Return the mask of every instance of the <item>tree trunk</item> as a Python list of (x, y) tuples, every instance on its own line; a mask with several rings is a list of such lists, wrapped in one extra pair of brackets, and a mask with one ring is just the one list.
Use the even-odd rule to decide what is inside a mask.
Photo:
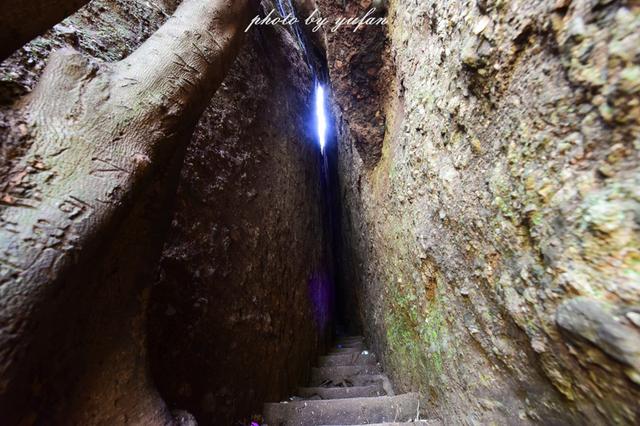
[[(87, 367), (88, 360), (57, 346), (54, 335), (65, 339), (78, 331), (81, 335), (73, 339), (80, 347), (90, 339), (95, 347), (117, 346), (117, 355), (95, 363), (109, 373), (109, 363), (133, 364), (118, 368), (140, 371), (125, 380), (112, 376), (115, 401), (127, 400), (132, 392), (149, 391), (149, 415), (136, 415), (136, 421), (153, 425), (166, 418), (166, 411), (146, 380), (146, 363), (140, 361), (140, 342), (144, 340), (145, 283), (116, 277), (113, 284), (103, 278), (108, 272), (94, 260), (97, 254), (112, 251), (114, 255), (136, 256), (129, 248), (137, 243), (115, 232), (125, 228), (122, 223), (138, 224), (146, 213), (134, 204), (143, 194), (148, 202), (150, 185), (173, 185), (166, 176), (165, 169), (188, 140), (195, 124), (237, 53), (250, 13), (248, 1), (214, 0), (185, 0), (172, 17), (136, 51), (118, 63), (106, 64), (88, 58), (72, 50), (64, 50), (54, 53), (37, 87), (21, 104), (31, 144), (27, 153), (13, 169), (11, 183), (14, 189), (3, 198), (4, 206), (0, 215), (0, 422), (12, 424), (20, 418), (38, 419), (43, 413), (25, 411), (46, 396), (52, 369), (57, 362)], [(126, 316), (102, 328), (105, 335), (95, 336), (96, 331), (82, 322), (93, 321), (92, 316), (101, 316), (96, 325), (117, 314)], [(90, 303), (103, 303), (98, 296), (105, 285), (114, 286), (105, 308)], [(68, 314), (75, 302), (89, 305), (81, 307), (86, 317)], [(95, 372), (79, 371), (74, 383), (89, 383), (83, 376)], [(29, 407), (20, 407), (22, 401), (29, 401)], [(82, 422), (101, 423), (84, 418)]]
[(86, 4), (89, 0), (4, 0), (2, 7), (2, 14), (0, 14), (0, 61), (4, 60), (16, 50), (70, 15)]

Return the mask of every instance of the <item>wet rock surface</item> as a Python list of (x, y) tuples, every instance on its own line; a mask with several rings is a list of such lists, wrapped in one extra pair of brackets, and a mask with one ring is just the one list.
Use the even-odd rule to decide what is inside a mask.
[[(640, 62), (640, 11), (637, 5), (622, 1), (503, 2), (499, 1), (397, 1), (391, 3), (389, 33), (393, 78), (387, 81), (386, 132), (380, 160), (372, 169), (358, 147), (356, 122), (352, 126), (346, 89), (337, 83), (334, 109), (340, 121), (344, 243), (343, 280), (354, 285), (348, 292), (358, 312), (354, 319), (373, 339), (373, 346), (401, 391), (419, 391), (425, 400), (420, 406), (455, 424), (478, 423), (633, 424), (638, 422), (637, 345), (637, 308), (640, 302), (640, 242), (638, 180), (640, 124), (636, 71)], [(339, 58), (357, 59), (359, 46), (351, 45)], [(328, 52), (337, 52), (341, 44), (328, 37)]]

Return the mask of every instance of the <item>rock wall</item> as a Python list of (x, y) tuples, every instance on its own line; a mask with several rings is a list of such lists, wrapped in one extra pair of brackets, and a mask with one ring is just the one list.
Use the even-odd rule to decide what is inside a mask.
[[(338, 31), (331, 31), (339, 18), (363, 16), (372, 6), (372, 1), (352, 2), (338, 2), (330, 0), (298, 0), (299, 16), (304, 23), (317, 7), (321, 12), (319, 16), (329, 19), (320, 30), (314, 22), (304, 28), (310, 39), (328, 56), (330, 75), (330, 96), (334, 105), (339, 105), (339, 109), (331, 111), (331, 120), (335, 121), (330, 128), (332, 142), (338, 147), (334, 157), (329, 152), (329, 158), (336, 164), (335, 168), (351, 169), (353, 161), (363, 162), (358, 167), (371, 168), (378, 162), (382, 154), (382, 148), (385, 131), (384, 100), (393, 74), (388, 59), (388, 45), (386, 25), (364, 26), (359, 31), (353, 31), (353, 27), (346, 26)], [(357, 333), (360, 328), (359, 319), (353, 315), (357, 300), (361, 293), (354, 284), (358, 281), (357, 272), (347, 265), (354, 265), (367, 260), (354, 258), (355, 252), (350, 245), (337, 243), (335, 247), (338, 273), (336, 277), (337, 311), (342, 326), (348, 328), (350, 333)], [(336, 192), (334, 204), (337, 210), (336, 240), (353, 235), (344, 233), (343, 224), (353, 231), (351, 219), (352, 209), (342, 201), (340, 185), (345, 173), (336, 170), (332, 191)], [(380, 8), (373, 18), (384, 18), (385, 10)], [(348, 154), (342, 154), (343, 149), (349, 149)]]
[[(0, 387), (0, 421), (4, 424), (173, 424), (171, 410), (189, 408), (203, 424), (229, 424), (260, 411), (260, 403), (285, 397), (300, 382), (330, 326), (332, 293), (324, 223), (325, 209), (321, 195), (321, 157), (311, 130), (311, 75), (291, 33), (274, 28), (251, 32), (243, 53), (198, 124), (189, 151), (176, 150), (166, 171), (132, 204), (108, 238), (87, 255), (87, 261), (54, 290), (38, 314), (28, 353), (14, 353), (10, 336), (2, 336), (1, 359), (20, 359), (24, 370), (13, 370)], [(28, 148), (29, 138), (19, 136), (24, 125), (14, 113), (16, 102), (35, 86), (52, 50), (69, 46), (103, 61), (116, 61), (128, 55), (164, 22), (176, 6), (174, 1), (143, 1), (97, 0), (18, 51), (0, 66), (0, 175), (2, 179), (0, 226), (10, 231), (10, 225), (1, 220), (2, 205), (14, 203), (33, 191), (28, 173), (16, 175), (9, 170)], [(46, 235), (46, 244), (65, 244), (58, 234)], [(173, 411), (177, 420), (189, 422), (191, 415)], [(0, 264), (3, 276), (10, 272), (10, 265)]]
[[(399, 0), (390, 2), (387, 62), (392, 74), (379, 73), (377, 84), (389, 87), (383, 106), (386, 131), (380, 160), (371, 166), (358, 148), (358, 130), (349, 113), (353, 94), (336, 84), (334, 110), (340, 124), (340, 174), (343, 203), (343, 280), (353, 285), (351, 302), (356, 308), (355, 322), (360, 323), (400, 390), (421, 390), (425, 416), (444, 418), (448, 424), (585, 424), (635, 424), (639, 421), (640, 371), (640, 192), (639, 154), (640, 144), (640, 9), (636, 2), (583, 0), (532, 1), (431, 1)], [(348, 69), (358, 68), (359, 44), (343, 49), (337, 35), (327, 34), (330, 73), (334, 82), (349, 79)], [(334, 2), (322, 2), (326, 14), (336, 14)], [(366, 9), (371, 2), (358, 2), (359, 11)]]
[(263, 27), (253, 33), (201, 122), (186, 155), (169, 236), (162, 255), (159, 278), (151, 294), (150, 330), (153, 374), (164, 397), (173, 405), (194, 413), (201, 424), (234, 424), (260, 412), (264, 401), (279, 401), (303, 381), (324, 337), (330, 332), (331, 297), (325, 228), (326, 212), (321, 192), (321, 156), (312, 128), (313, 80), (292, 33), (279, 28)]
[(6, 176), (11, 164), (26, 150), (28, 142), (26, 137), (16, 137), (10, 130), (23, 124), (14, 122), (14, 103), (34, 88), (44, 69), (51, 51), (63, 48), (72, 48), (98, 59), (106, 61), (117, 61), (127, 56), (161, 25), (176, 7), (179, 1), (175, 0), (164, 0), (155, 2), (114, 0), (95, 0), (39, 37), (24, 46), (0, 64), (0, 175), (5, 186), (2, 190), (4, 195), (11, 194), (12, 188), (7, 185), (13, 180)]
[[(15, 348), (24, 343), (3, 333), (1, 345), (3, 371), (2, 386), (0, 390), (0, 421), (4, 424), (110, 424), (129, 422), (164, 424), (172, 422), (172, 417), (157, 393), (149, 376), (146, 363), (145, 306), (144, 290), (153, 274), (163, 234), (167, 196), (175, 186), (175, 176), (180, 164), (174, 161), (172, 166), (153, 183), (148, 193), (131, 206), (130, 212), (113, 231), (113, 237), (101, 242), (99, 254), (62, 281), (40, 290), (48, 295), (48, 304), (38, 307), (26, 353)], [(149, 2), (97, 0), (19, 50), (0, 65), (0, 161), (1, 191), (0, 218), (5, 205), (14, 205), (34, 195), (30, 174), (39, 172), (38, 166), (17, 175), (10, 172), (31, 143), (26, 124), (14, 113), (17, 101), (34, 88), (52, 51), (59, 48), (70, 47), (101, 60), (116, 61), (129, 54), (160, 26), (176, 6), (174, 1)], [(42, 230), (35, 230), (37, 243), (45, 246), (66, 248), (65, 236), (43, 222)], [(11, 275), (11, 265), (3, 264), (0, 270), (3, 280)], [(9, 320), (18, 328), (27, 321), (17, 315)], [(10, 224), (1, 219), (3, 232), (11, 231)], [(11, 300), (11, 291), (5, 287), (4, 300)], [(32, 314), (24, 311), (25, 318)]]

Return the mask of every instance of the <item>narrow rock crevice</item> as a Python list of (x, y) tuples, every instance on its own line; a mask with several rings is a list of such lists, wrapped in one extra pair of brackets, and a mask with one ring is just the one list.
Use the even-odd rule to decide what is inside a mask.
[[(0, 31), (0, 401), (0, 425), (298, 425), (639, 424), (640, 385), (640, 6), (629, 0), (565, 0), (541, 2), (477, 0), (152, 0), (11, 0)], [(336, 21), (371, 15), (370, 25), (335, 27)], [(294, 25), (262, 25), (253, 20), (289, 15)], [(303, 22), (310, 16), (327, 19), (321, 27)]]

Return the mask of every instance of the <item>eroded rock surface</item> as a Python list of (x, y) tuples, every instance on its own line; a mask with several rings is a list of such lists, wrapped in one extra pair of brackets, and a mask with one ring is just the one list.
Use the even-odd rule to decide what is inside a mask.
[[(313, 2), (303, 0), (301, 8), (309, 15), (316, 7), (321, 6), (321, 13), (318, 15), (329, 19), (317, 33), (324, 33), (328, 60), (331, 73), (331, 84), (334, 90), (333, 94), (341, 105), (341, 112), (349, 121), (350, 133), (360, 157), (367, 167), (372, 167), (379, 161), (382, 151), (382, 143), (385, 131), (385, 121), (382, 107), (390, 78), (389, 61), (384, 61), (388, 54), (388, 43), (385, 25), (362, 25), (356, 32), (353, 25), (344, 25), (334, 31), (341, 19), (363, 17), (375, 6), (371, 0), (347, 2), (324, 0)], [(368, 16), (372, 18), (383, 18), (382, 7), (378, 7), (379, 12)], [(308, 33), (313, 34), (314, 23), (307, 28)]]
[[(346, 267), (343, 274), (346, 283), (354, 283), (352, 302), (358, 306), (357, 317), (402, 391), (420, 390), (425, 400), (421, 407), (453, 423), (563, 423), (634, 424), (638, 422), (637, 312), (640, 301), (639, 151), (640, 147), (640, 8), (632, 1), (417, 1), (391, 1), (389, 32), (392, 79), (383, 80), (390, 88), (384, 110), (386, 131), (381, 159), (372, 169), (358, 149), (357, 122), (352, 125), (343, 85), (336, 85), (336, 113), (341, 119), (341, 171)], [(327, 37), (331, 72), (341, 78), (340, 67), (357, 68), (358, 45), (342, 51), (340, 43)]]
[(233, 424), (261, 411), (262, 401), (283, 399), (302, 380), (326, 333), (330, 332), (331, 293), (324, 227), (327, 219), (320, 190), (322, 161), (312, 125), (312, 76), (294, 35), (280, 28), (264, 27), (254, 32), (213, 102), (202, 118), (186, 156), (169, 237), (163, 251), (159, 279), (153, 289), (150, 329), (154, 376), (161, 392), (170, 403), (194, 413), (202, 424)]
[[(163, 235), (163, 212), (176, 170), (176, 164), (160, 174), (112, 230), (119, 237), (103, 239), (99, 260), (79, 265), (69, 276), (37, 286), (37, 279), (14, 279), (17, 269), (10, 261), (2, 263), (3, 290), (2, 385), (0, 392), (0, 420), (6, 424), (112, 424), (122, 422), (139, 422), (172, 423), (172, 417), (155, 390), (146, 370), (145, 309), (144, 286), (153, 273)], [(24, 117), (17, 114), (19, 98), (34, 88), (52, 51), (58, 48), (71, 47), (102, 60), (118, 60), (129, 54), (162, 24), (175, 5), (171, 2), (157, 2), (167, 10), (163, 14), (145, 2), (96, 1), (19, 50), (0, 67), (1, 82), (0, 133), (1, 145), (0, 174), (2, 178), (0, 216), (4, 237), (26, 231), (7, 219), (6, 211), (14, 206), (37, 204), (42, 200), (36, 184), (41, 174), (48, 173), (55, 179), (50, 158), (43, 158), (14, 173), (9, 172), (22, 158), (33, 142), (34, 136)], [(39, 259), (54, 259), (59, 252), (72, 252), (79, 238), (66, 228), (42, 220), (33, 229), (33, 236), (25, 241), (32, 248), (46, 248), (47, 253)], [(61, 204), (59, 209), (78, 221), (85, 220), (88, 206), (81, 203)], [(46, 294), (46, 302), (29, 311), (15, 310), (23, 299), (38, 300)], [(73, 64), (69, 53), (69, 61), (63, 65)], [(31, 332), (25, 337), (24, 328)]]
[[(142, 1), (97, 0), (90, 3), (68, 18), (21, 48), (0, 64), (0, 176), (3, 182), (2, 195), (9, 201), (17, 196), (23, 191), (12, 177), (7, 175), (11, 165), (22, 155), (29, 145), (26, 124), (23, 117), (15, 117), (15, 103), (24, 95), (31, 92), (39, 79), (47, 63), (49, 56), (53, 51), (64, 48), (71, 48), (95, 58), (109, 62), (114, 62), (127, 56), (156, 30), (174, 10), (179, 2), (175, 0), (166, 0), (150, 2)], [(17, 128), (20, 132), (10, 131)]]
[[(100, 202), (118, 209), (107, 230), (90, 212), (91, 205), (82, 200), (57, 206), (67, 217), (84, 221), (88, 236), (103, 231), (80, 251), (74, 244), (80, 239), (72, 227), (39, 221), (27, 243), (46, 252), (38, 260), (54, 259), (58, 249), (78, 263), (65, 277), (46, 280), (46, 267), (36, 280), (11, 281), (23, 265), (14, 266), (6, 249), (0, 270), (11, 287), (4, 286), (3, 303), (8, 305), (31, 291), (39, 296), (28, 313), (3, 308), (2, 359), (3, 376), (0, 391), (0, 421), (7, 424), (190, 424), (196, 418), (207, 424), (229, 424), (245, 416), (267, 396), (278, 398), (299, 382), (324, 333), (329, 331), (331, 293), (326, 265), (320, 193), (320, 155), (309, 129), (311, 76), (290, 32), (272, 29), (252, 34), (249, 47), (199, 124), (183, 170), (179, 197), (174, 197), (186, 145), (197, 117), (178, 115), (192, 90), (201, 101), (220, 74), (208, 75), (205, 64), (215, 64), (211, 53), (220, 52), (229, 66), (234, 55), (224, 56), (226, 42), (238, 39), (220, 31), (203, 34), (200, 28), (193, 32), (194, 42), (179, 44), (200, 59), (194, 63), (181, 51), (157, 48), (127, 69), (149, 65), (149, 73), (168, 71), (160, 86), (146, 90), (133, 102), (122, 101), (121, 110), (139, 113), (149, 106), (167, 106), (153, 114), (162, 122), (180, 118), (180, 133), (167, 131), (162, 159), (156, 165), (156, 157), (130, 153), (130, 139), (114, 137), (99, 154), (122, 142), (125, 149), (93, 171), (115, 187)], [(64, 67), (122, 60), (159, 27), (171, 11), (171, 2), (141, 2), (95, 1), (40, 38), (27, 45), (2, 65), (2, 127), (11, 137), (2, 139), (2, 212), (17, 210), (23, 200), (42, 201), (36, 183), (47, 170), (55, 181), (55, 154), (29, 161), (23, 172), (15, 173), (15, 164), (22, 164), (34, 138), (27, 122), (21, 122), (16, 101), (36, 85), (52, 49), (70, 46), (97, 59), (83, 59), (68, 50), (56, 58)], [(89, 139), (90, 132), (74, 134), (62, 125), (60, 140), (74, 147), (100, 147), (111, 126), (122, 125), (114, 114), (91, 126), (97, 137)], [(144, 191), (132, 191), (113, 176), (136, 175), (118, 166), (118, 161), (138, 164), (155, 174), (144, 182)], [(210, 2), (189, 22), (220, 21), (232, 34), (240, 22), (225, 22), (226, 15), (214, 9), (223, 2)], [(172, 210), (177, 205), (159, 286), (150, 294)], [(22, 228), (0, 215), (3, 232), (28, 234), (29, 227)], [(78, 116), (101, 117), (99, 108), (79, 102)], [(168, 67), (154, 66), (152, 58), (173, 53), (177, 57)], [(142, 79), (129, 78), (117, 88), (136, 87)], [(69, 189), (93, 188), (93, 181), (88, 178)], [(245, 9), (245, 2), (227, 2), (228, 10)], [(97, 154), (82, 156), (77, 163), (100, 160)], [(166, 133), (150, 130), (147, 139), (153, 141)], [(113, 87), (103, 99), (119, 100)], [(163, 96), (166, 86), (183, 92)], [(151, 321), (147, 327), (147, 307), (152, 299)], [(87, 71), (79, 76), (89, 81), (96, 75)], [(52, 102), (57, 101), (61, 85), (56, 85)], [(180, 37), (191, 33), (172, 27)], [(148, 329), (155, 340), (147, 345)], [(134, 123), (120, 133), (139, 128)], [(41, 270), (25, 268), (32, 276)], [(46, 89), (38, 92), (46, 102)], [(55, 204), (56, 196), (43, 201)], [(18, 258), (17, 248), (9, 254)]]

